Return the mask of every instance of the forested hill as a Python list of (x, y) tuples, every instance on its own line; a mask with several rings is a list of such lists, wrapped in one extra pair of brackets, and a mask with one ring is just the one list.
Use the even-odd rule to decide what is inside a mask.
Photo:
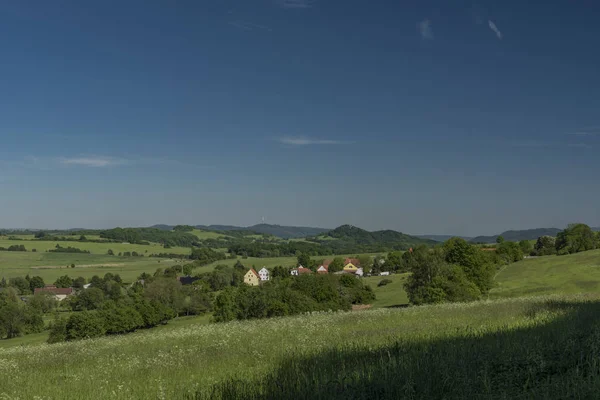
[(413, 235), (420, 238), (421, 238), (434, 240), (438, 242), (444, 242), (451, 238), (456, 237), (458, 237), (468, 241), (472, 239), (472, 237), (463, 236), (455, 235), (443, 235), (428, 234), (424, 235)]
[(512, 230), (506, 231), (498, 235), (486, 236), (479, 236), (469, 240), (473, 243), (494, 243), (499, 236), (501, 236), (507, 241), (534, 240), (542, 236), (555, 236), (562, 230), (555, 228), (536, 228), (538, 229), (518, 230)]
[[(267, 224), (258, 224), (248, 227), (244, 227), (229, 225), (195, 225), (195, 228), (203, 230), (220, 232), (235, 231), (247, 231), (260, 234), (269, 234), (283, 239), (302, 238), (317, 235), (328, 231), (328, 229), (311, 227), (286, 226)], [(164, 230), (172, 230), (175, 226), (159, 224), (151, 227)]]
[(384, 230), (371, 232), (351, 225), (344, 225), (311, 239), (335, 247), (335, 241), (346, 247), (371, 248), (379, 247), (397, 250), (403, 250), (423, 244), (428, 245), (433, 245), (437, 243), (436, 241), (409, 235), (399, 232), (391, 230)]

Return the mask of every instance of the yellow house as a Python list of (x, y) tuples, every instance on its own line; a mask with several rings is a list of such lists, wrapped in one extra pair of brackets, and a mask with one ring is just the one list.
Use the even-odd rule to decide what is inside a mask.
[(244, 279), (244, 283), (251, 286), (258, 286), (260, 282), (260, 278), (257, 272), (252, 268), (245, 274)]
[(343, 270), (347, 272), (353, 272), (355, 273), (358, 269), (354, 264), (350, 263), (349, 263), (344, 266)]

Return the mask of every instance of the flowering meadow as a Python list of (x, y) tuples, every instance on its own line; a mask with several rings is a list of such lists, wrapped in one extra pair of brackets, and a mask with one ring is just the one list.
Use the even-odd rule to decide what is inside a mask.
[(73, 342), (33, 345), (25, 347), (0, 348), (0, 399), (165, 399), (188, 398), (438, 398), (445, 392), (449, 398), (541, 398), (549, 394), (566, 394), (578, 389), (581, 398), (600, 385), (600, 306), (598, 297), (581, 295), (535, 297), (417, 307), (303, 315), (290, 317), (211, 324), (197, 324)]

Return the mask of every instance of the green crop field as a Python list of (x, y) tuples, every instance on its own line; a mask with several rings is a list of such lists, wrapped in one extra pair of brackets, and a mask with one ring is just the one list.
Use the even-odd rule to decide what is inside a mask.
[(593, 250), (565, 256), (548, 256), (526, 259), (502, 268), (496, 276), (497, 287), (491, 291), (490, 298), (499, 297), (512, 297), (525, 295), (559, 293), (567, 294), (574, 293), (596, 292), (600, 291), (600, 250)]
[(114, 399), (183, 398), (199, 393), (200, 398), (347, 398), (350, 392), (352, 398), (486, 398), (498, 399), (521, 398), (594, 398), (600, 388), (600, 369), (596, 368), (599, 355), (597, 326), (600, 322), (600, 306), (597, 297), (551, 296), (432, 306), (333, 313), (321, 313), (292, 317), (218, 324), (197, 323), (192, 319), (157, 329), (119, 336), (50, 345), (45, 344), (0, 348), (0, 395), (4, 398), (61, 398)]
[(227, 237), (227, 235), (221, 233), (196, 229), (189, 233), (191, 233), (198, 237), (198, 238), (202, 240), (205, 239), (217, 239)]
[[(40, 276), (49, 283), (54, 281), (58, 276), (67, 275), (74, 277), (82, 276), (86, 278), (90, 278), (95, 275), (102, 276), (108, 272), (117, 273), (127, 282), (131, 282), (143, 272), (153, 273), (158, 268), (165, 268), (181, 261), (178, 261), (147, 257), (124, 257), (90, 254), (55, 253), (35, 252), (12, 252), (0, 251), (0, 277), (8, 278), (27, 275), (34, 276)], [(70, 264), (75, 264), (75, 268), (70, 268)]]
[(190, 248), (182, 247), (175, 247), (164, 249), (162, 245), (155, 243), (148, 245), (141, 245), (125, 243), (100, 243), (72, 241), (43, 241), (33, 240), (29, 241), (23, 240), (16, 240), (0, 239), (0, 247), (7, 248), (12, 245), (24, 245), (28, 252), (35, 248), (37, 252), (44, 252), (55, 248), (57, 244), (63, 247), (73, 247), (89, 251), (93, 254), (106, 254), (110, 248), (116, 255), (120, 252), (131, 252), (135, 251), (141, 254), (147, 255), (152, 254), (157, 254), (163, 252), (167, 253), (186, 254), (190, 254)]

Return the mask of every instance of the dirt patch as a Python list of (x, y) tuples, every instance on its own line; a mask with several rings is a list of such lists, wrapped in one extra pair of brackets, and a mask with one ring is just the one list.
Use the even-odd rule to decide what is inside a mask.
[[(76, 268), (82, 268), (101, 267), (116, 267), (125, 265), (125, 263), (103, 263), (101, 264), (94, 264), (76, 265)], [(64, 265), (60, 265), (62, 266), (38, 266), (30, 267), (33, 269), (54, 269), (67, 268), (71, 268)]]

